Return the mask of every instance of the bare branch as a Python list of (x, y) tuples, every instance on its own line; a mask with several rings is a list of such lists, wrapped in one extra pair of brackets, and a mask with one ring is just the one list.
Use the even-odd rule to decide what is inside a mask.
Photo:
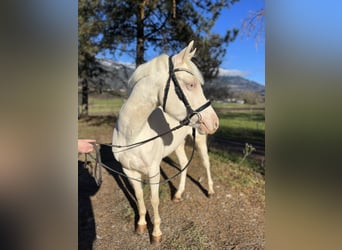
[(256, 48), (260, 42), (261, 38), (263, 37), (265, 28), (264, 25), (264, 17), (265, 11), (266, 10), (262, 9), (258, 11), (250, 11), (248, 17), (243, 20), (241, 31), (242, 29), (242, 35), (247, 37), (247, 38), (253, 35), (256, 42)]
[(147, 38), (156, 33), (157, 32), (158, 32), (163, 28), (164, 28), (166, 24), (169, 17), (167, 16), (169, 15), (166, 15), (164, 20), (162, 24), (158, 27), (154, 27), (153, 31), (152, 29), (151, 32), (145, 35), (146, 39)]

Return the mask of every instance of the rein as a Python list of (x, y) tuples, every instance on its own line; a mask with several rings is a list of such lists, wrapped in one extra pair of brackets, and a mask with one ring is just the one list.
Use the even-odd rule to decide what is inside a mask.
[[(164, 91), (163, 104), (163, 109), (165, 113), (165, 110), (171, 79), (174, 84), (176, 94), (183, 103), (186, 108), (187, 112), (187, 116), (183, 120), (179, 122), (180, 124), (173, 128), (165, 132), (145, 140), (128, 145), (99, 144), (97, 145), (102, 145), (110, 147), (120, 148), (124, 148), (122, 151), (128, 150), (142, 145), (163, 136), (176, 130), (182, 127), (190, 124), (190, 120), (194, 115), (198, 116), (199, 122), (201, 119), (200, 111), (201, 112), (212, 104), (208, 101), (197, 109), (193, 110), (181, 88), (176, 76), (174, 72), (184, 71), (192, 75), (194, 74), (186, 69), (176, 68), (175, 70), (172, 60), (172, 55), (169, 58), (169, 77), (166, 84)], [(89, 154), (92, 159), (96, 161), (95, 169), (97, 169), (97, 164), (98, 164), (110, 171), (130, 179), (138, 181), (144, 184), (147, 182), (138, 179), (129, 177), (124, 174), (113, 169), (102, 163), (100, 153), (98, 148), (95, 143), (91, 143), (95, 149), (96, 153), (96, 158)], [(192, 161), (195, 149), (195, 145), (196, 129), (194, 128), (192, 129), (193, 141), (193, 147), (190, 159), (183, 169), (181, 169), (178, 173), (162, 182), (148, 183), (151, 185), (155, 185), (165, 183), (176, 177), (180, 174), (186, 169), (187, 169), (191, 162)], [(102, 181), (101, 169), (100, 168), (99, 176), (99, 180), (96, 180), (98, 186)]]
[[(108, 166), (102, 162), (101, 157), (99, 150), (99, 148), (97, 147), (95, 142), (89, 142), (94, 146), (96, 153), (96, 157), (92, 156), (90, 153), (86, 153), (85, 156), (86, 158), (88, 154), (94, 161), (95, 159), (95, 169), (97, 169), (97, 164), (98, 164), (103, 167), (110, 171), (126, 178), (140, 182), (143, 184), (157, 185), (166, 183), (170, 181), (181, 174), (184, 171), (188, 168), (193, 158), (195, 149), (196, 130), (194, 127), (192, 130), (193, 142), (191, 155), (186, 165), (185, 165), (182, 170), (181, 167), (176, 167), (179, 171), (178, 173), (168, 178), (163, 181), (155, 182), (156, 183), (147, 182), (146, 180), (142, 180), (135, 178), (129, 177), (123, 173), (113, 169)], [(100, 170), (98, 180), (96, 180), (97, 185), (100, 185), (102, 182), (102, 174)], [(110, 146), (110, 144), (97, 144), (99, 145)]]

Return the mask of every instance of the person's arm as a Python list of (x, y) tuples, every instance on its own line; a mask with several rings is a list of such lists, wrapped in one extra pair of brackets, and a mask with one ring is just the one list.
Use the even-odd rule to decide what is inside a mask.
[(93, 145), (88, 142), (96, 142), (96, 140), (90, 139), (78, 139), (78, 152), (81, 153), (89, 153), (93, 151), (94, 149)]

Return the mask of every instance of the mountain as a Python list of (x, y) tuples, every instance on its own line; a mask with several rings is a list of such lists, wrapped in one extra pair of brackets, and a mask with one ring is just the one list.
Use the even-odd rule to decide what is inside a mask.
[(223, 87), (228, 88), (231, 93), (235, 93), (249, 91), (253, 91), (258, 93), (262, 95), (264, 95), (265, 90), (264, 86), (254, 81), (252, 81), (240, 76), (228, 76), (224, 75), (220, 76), (220, 74), (218, 77), (214, 79), (207, 83), (205, 84), (207, 84), (212, 87), (212, 86)]
[(96, 58), (95, 63), (92, 67), (92, 77), (89, 79), (90, 87), (98, 88), (100, 85), (102, 89), (113, 90), (117, 90), (123, 92), (127, 91), (127, 83), (129, 78), (132, 74), (135, 69), (135, 65), (133, 64), (124, 63), (113, 61), (109, 59), (100, 58)]
[[(127, 83), (129, 78), (135, 69), (135, 64), (124, 63), (113, 61), (109, 59), (97, 58), (93, 66), (92, 73), (93, 77), (89, 79), (90, 87), (97, 88), (101, 86), (102, 89), (110, 90), (114, 90), (122, 92), (127, 92)], [(240, 76), (230, 76), (225, 74), (221, 74), (216, 78), (210, 81), (206, 82), (205, 87), (217, 88), (218, 90), (222, 90), (222, 88), (228, 88), (230, 93), (235, 93), (247, 91), (254, 91), (262, 95), (264, 95), (265, 90), (264, 86), (254, 81), (249, 80)], [(222, 71), (226, 71), (223, 68)]]

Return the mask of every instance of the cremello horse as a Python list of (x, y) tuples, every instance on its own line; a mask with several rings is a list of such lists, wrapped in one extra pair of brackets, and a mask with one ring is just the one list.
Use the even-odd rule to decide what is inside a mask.
[[(215, 132), (219, 125), (218, 117), (207, 101), (202, 91), (203, 77), (191, 60), (195, 53), (196, 49), (192, 51), (193, 41), (188, 46), (179, 53), (170, 58), (166, 55), (162, 55), (138, 67), (129, 80), (129, 85), (134, 86), (126, 102), (121, 108), (117, 122), (113, 132), (113, 144), (120, 145), (129, 145), (157, 135), (177, 125), (186, 118), (192, 126), (196, 127), (200, 134), (211, 134)], [(137, 233), (143, 233), (147, 227), (145, 216), (146, 210), (143, 198), (143, 191), (141, 183), (142, 175), (148, 175), (151, 188), (151, 202), (154, 214), (153, 219), (152, 243), (160, 242), (162, 233), (160, 229), (161, 221), (158, 208), (159, 204), (160, 165), (162, 158), (168, 155), (184, 142), (187, 131), (180, 129), (142, 145), (125, 149), (112, 148), (115, 158), (120, 162), (134, 189), (139, 212), (139, 219), (137, 225)], [(161, 110), (157, 106), (164, 106), (165, 115)], [(166, 116), (172, 117), (168, 122)], [(197, 110), (199, 114), (195, 115)]]

